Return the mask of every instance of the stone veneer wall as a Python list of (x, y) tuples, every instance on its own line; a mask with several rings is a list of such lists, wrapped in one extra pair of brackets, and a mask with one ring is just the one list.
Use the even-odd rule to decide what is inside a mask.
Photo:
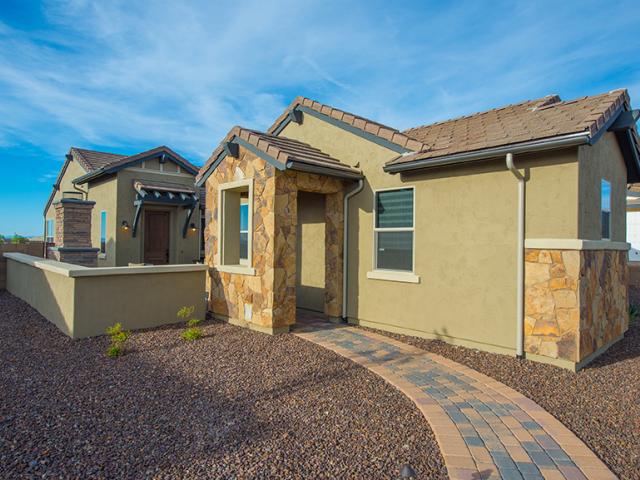
[(89, 267), (97, 267), (97, 256), (100, 249), (91, 247), (91, 212), (96, 202), (64, 198), (53, 204), (55, 211), (55, 246), (47, 249), (47, 257), (62, 262)]
[[(247, 322), (266, 329), (278, 329), (285, 328), (295, 323), (296, 311), (296, 291), (297, 191), (304, 191), (326, 194), (325, 303), (325, 313), (330, 316), (340, 316), (342, 305), (342, 253), (343, 182), (329, 177), (292, 171), (280, 171), (241, 146), (237, 158), (226, 157), (207, 180), (205, 243), (205, 255), (209, 270), (207, 285), (210, 295), (209, 308), (216, 315)], [(218, 219), (219, 215), (218, 196), (219, 184), (253, 177), (253, 213), (252, 266), (256, 271), (255, 275), (222, 272), (215, 268), (219, 261)], [(246, 319), (244, 313), (251, 310), (251, 317)]]
[(622, 335), (628, 326), (627, 299), (627, 281), (626, 252), (613, 250), (558, 250), (526, 249), (525, 261), (525, 351), (531, 353), (575, 363), (579, 362)]

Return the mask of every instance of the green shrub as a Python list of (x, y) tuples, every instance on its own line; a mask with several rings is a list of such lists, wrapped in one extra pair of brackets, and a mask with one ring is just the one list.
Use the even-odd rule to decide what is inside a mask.
[(108, 357), (115, 358), (124, 354), (124, 343), (130, 338), (131, 332), (123, 330), (121, 323), (118, 322), (114, 325), (107, 328), (106, 333), (109, 335), (111, 343), (109, 347), (106, 352)]
[(203, 334), (201, 328), (197, 327), (201, 323), (200, 319), (191, 318), (195, 310), (195, 306), (188, 307), (184, 306), (177, 313), (178, 318), (179, 318), (186, 322), (187, 329), (182, 332), (181, 336), (184, 340), (191, 341), (196, 340), (201, 338)]

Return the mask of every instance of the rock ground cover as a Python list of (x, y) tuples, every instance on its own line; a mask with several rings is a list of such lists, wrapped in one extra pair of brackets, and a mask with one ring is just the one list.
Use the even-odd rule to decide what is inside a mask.
[(342, 357), (291, 335), (269, 336), (209, 320), (202, 325), (204, 338), (189, 343), (181, 340), (182, 325), (135, 332), (127, 342), (128, 353), (117, 359), (106, 358), (107, 337), (72, 341), (23, 302), (5, 292), (0, 292), (0, 365), (0, 478), (315, 478), (397, 478), (402, 463), (409, 462), (422, 478), (446, 478), (446, 471), (431, 430), (414, 404), (397, 390), (372, 373)]
[(640, 320), (632, 321), (625, 337), (578, 374), (557, 367), (525, 360), (521, 361), (509, 356), (493, 354), (463, 347), (453, 346), (439, 340), (429, 340), (375, 330), (371, 330), (448, 358), (488, 375), (513, 388), (536, 402), (559, 420), (580, 438), (622, 479), (633, 480), (640, 479)]

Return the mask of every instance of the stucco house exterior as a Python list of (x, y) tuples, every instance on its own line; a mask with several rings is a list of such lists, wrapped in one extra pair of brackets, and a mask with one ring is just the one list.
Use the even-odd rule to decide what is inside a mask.
[(626, 90), (620, 90), (564, 102), (554, 95), (447, 121), (401, 131), (306, 98), (297, 97), (265, 133), (234, 126), (200, 171), (196, 185), (206, 187), (205, 246), (208, 271), (208, 307), (216, 316), (269, 334), (287, 331), (297, 322), (297, 310), (311, 310), (337, 320), (508, 354), (514, 354), (578, 370), (622, 336), (628, 327), (627, 294), (626, 185), (640, 180), (640, 166), (634, 116)]
[[(168, 147), (161, 146), (135, 155), (122, 155), (76, 148), (70, 148), (44, 209), (44, 231), (48, 246), (47, 255), (51, 258), (89, 266), (110, 267), (144, 263), (157, 265), (192, 263), (201, 260), (201, 211), (200, 192), (195, 188), (194, 183), (198, 168)], [(75, 207), (65, 214), (75, 216), (67, 224), (73, 226), (74, 222), (85, 221), (85, 215), (90, 217), (90, 239), (72, 246), (54, 244), (56, 228), (63, 228), (62, 216), (65, 212), (64, 205)], [(73, 261), (65, 260), (65, 256), (74, 255)], [(82, 257), (82, 249), (88, 252)], [(73, 237), (67, 232), (67, 238)]]

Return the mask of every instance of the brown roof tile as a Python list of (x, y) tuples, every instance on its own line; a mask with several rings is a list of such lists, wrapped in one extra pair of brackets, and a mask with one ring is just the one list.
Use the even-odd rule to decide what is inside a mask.
[(73, 157), (88, 173), (95, 170), (118, 161), (119, 160), (126, 157), (126, 155), (115, 154), (106, 152), (95, 151), (73, 147), (71, 147), (70, 152)]
[(339, 172), (351, 174), (360, 174), (358, 170), (339, 161), (318, 149), (300, 141), (244, 128), (235, 126), (228, 134), (201, 169), (196, 179), (198, 181), (202, 178), (223, 151), (225, 143), (230, 141), (236, 136), (247, 142), (276, 159), (284, 165), (291, 161), (308, 165), (326, 168)]
[(404, 163), (420, 159), (436, 158), (454, 154), (474, 151), (574, 133), (585, 132), (592, 136), (600, 129), (623, 104), (629, 104), (629, 98), (626, 90), (617, 90), (607, 93), (563, 102), (557, 95), (553, 95), (450, 120), (410, 129), (402, 133), (424, 144), (425, 148), (416, 153), (400, 156), (390, 161), (387, 165)]
[(414, 139), (396, 129), (368, 119), (341, 110), (304, 97), (297, 97), (293, 101), (266, 132), (270, 134), (274, 133), (279, 126), (285, 121), (290, 111), (299, 105), (304, 106), (335, 119), (339, 120), (364, 132), (367, 132), (405, 148), (419, 150), (426, 147), (419, 139)]

